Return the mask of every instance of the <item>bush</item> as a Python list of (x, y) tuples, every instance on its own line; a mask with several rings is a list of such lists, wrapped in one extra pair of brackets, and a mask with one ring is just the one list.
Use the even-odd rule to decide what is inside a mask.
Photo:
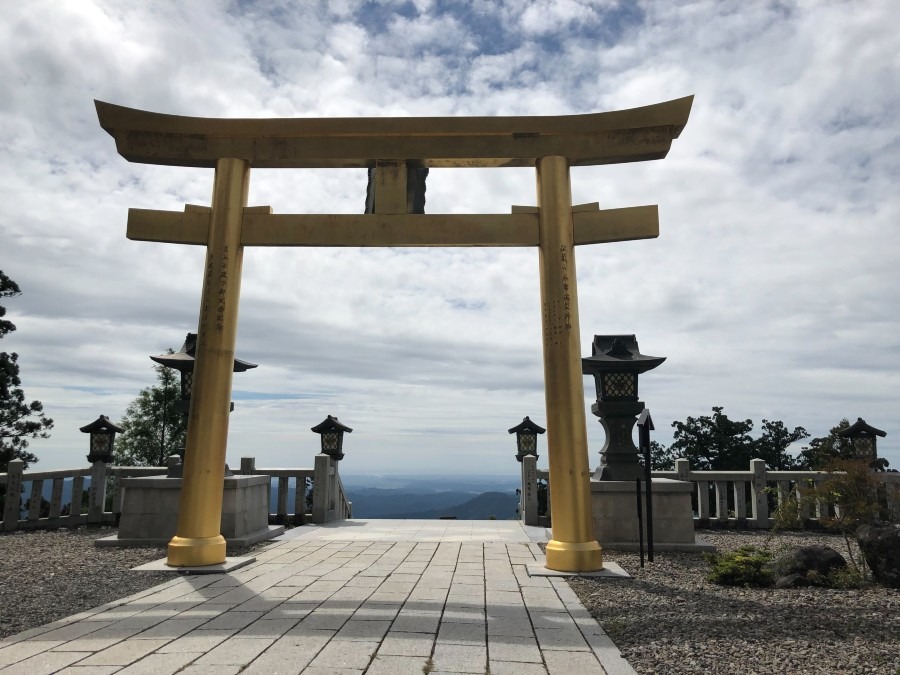
[(863, 569), (854, 565), (849, 565), (845, 567), (833, 569), (825, 576), (823, 585), (830, 588), (841, 589), (853, 589), (860, 588), (866, 585), (868, 580)]
[(743, 546), (732, 552), (706, 554), (706, 557), (712, 568), (707, 578), (711, 582), (723, 585), (739, 586), (767, 587), (773, 585), (774, 579), (770, 563), (772, 557), (770, 553), (751, 546)]

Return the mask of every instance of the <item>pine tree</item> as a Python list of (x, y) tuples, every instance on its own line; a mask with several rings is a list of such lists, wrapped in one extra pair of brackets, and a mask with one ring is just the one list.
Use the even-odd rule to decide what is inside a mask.
[(809, 445), (802, 449), (801, 454), (809, 468), (820, 470), (836, 460), (850, 460), (857, 459), (851, 440), (838, 435), (850, 427), (850, 421), (845, 417), (835, 427), (831, 428), (827, 436), (814, 438), (810, 441)]
[(120, 465), (141, 466), (164, 466), (168, 457), (179, 452), (184, 445), (187, 425), (186, 417), (176, 403), (180, 398), (180, 384), (178, 375), (173, 369), (160, 365), (156, 365), (157, 384), (142, 390), (127, 408), (120, 425), (125, 430), (117, 438), (114, 449), (115, 463)]
[[(18, 354), (14, 353), (0, 352), (0, 472), (5, 472), (11, 459), (19, 459), (25, 462), (25, 468), (39, 460), (34, 454), (26, 451), (29, 444), (29, 439), (49, 437), (49, 431), (53, 426), (53, 420), (43, 415), (43, 404), (39, 401), (26, 402), (19, 375)], [(20, 287), (0, 270), (0, 298), (21, 295)], [(15, 330), (16, 326), (11, 322), (2, 318), (6, 313), (6, 308), (0, 305), (0, 339)]]
[(808, 432), (802, 427), (789, 428), (781, 421), (762, 420), (762, 435), (755, 439), (750, 436), (754, 425), (752, 420), (735, 421), (728, 418), (720, 405), (712, 408), (713, 416), (688, 417), (684, 422), (675, 421), (671, 424), (675, 428), (674, 441), (668, 448), (656, 442), (651, 442), (651, 463), (654, 470), (673, 470), (676, 458), (687, 458), (693, 470), (747, 470), (751, 459), (758, 458), (763, 459), (770, 470), (800, 470), (809, 468), (806, 453), (797, 457), (788, 452), (791, 445), (808, 437)]

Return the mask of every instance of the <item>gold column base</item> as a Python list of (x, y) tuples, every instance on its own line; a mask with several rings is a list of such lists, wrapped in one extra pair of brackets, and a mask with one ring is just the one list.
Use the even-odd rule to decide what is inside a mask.
[(174, 567), (194, 567), (221, 564), (226, 561), (226, 542), (223, 536), (220, 534), (213, 537), (203, 538), (191, 538), (174, 536), (168, 545), (167, 565)]
[(581, 542), (564, 542), (553, 539), (548, 542), (546, 549), (546, 561), (545, 566), (549, 569), (562, 572), (591, 572), (603, 570), (602, 548), (597, 541)]

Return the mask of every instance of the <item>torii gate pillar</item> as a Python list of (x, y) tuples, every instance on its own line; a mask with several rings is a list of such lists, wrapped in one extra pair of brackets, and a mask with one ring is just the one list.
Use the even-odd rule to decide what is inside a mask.
[(539, 246), (545, 391), (550, 475), (555, 478), (554, 485), (566, 485), (564, 490), (550, 489), (551, 511), (554, 515), (553, 536), (546, 549), (546, 567), (556, 570), (577, 571), (599, 570), (603, 568), (601, 547), (595, 537), (592, 518), (586, 423), (581, 365), (579, 318), (574, 250), (574, 226), (568, 161), (563, 156), (542, 157), (536, 161), (539, 216)]
[(168, 546), (168, 565), (173, 566), (204, 566), (224, 562), (226, 555), (226, 542), (220, 531), (223, 496), (222, 468), (225, 464), (243, 255), (241, 236), (243, 213), (248, 199), (250, 163), (244, 160), (222, 157), (216, 163), (194, 367), (194, 385), (190, 402), (189, 423), (182, 483), (191, 488), (182, 490), (177, 531)]

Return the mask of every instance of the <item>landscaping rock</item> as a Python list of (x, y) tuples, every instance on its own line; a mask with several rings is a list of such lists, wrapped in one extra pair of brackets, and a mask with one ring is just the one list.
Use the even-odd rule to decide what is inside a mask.
[(880, 583), (893, 588), (900, 588), (900, 527), (892, 525), (880, 526), (863, 525), (857, 529), (857, 541), (875, 580)]
[(777, 577), (776, 588), (799, 587), (813, 585), (823, 585), (825, 577), (835, 569), (844, 568), (848, 565), (842, 555), (835, 550), (825, 545), (814, 545), (799, 548), (779, 558), (774, 564), (774, 569)]

